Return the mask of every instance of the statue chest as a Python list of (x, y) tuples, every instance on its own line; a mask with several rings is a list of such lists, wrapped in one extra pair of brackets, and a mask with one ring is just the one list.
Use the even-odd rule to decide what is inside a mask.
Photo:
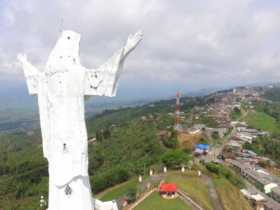
[(46, 79), (45, 82), (45, 87), (47, 91), (49, 96), (60, 97), (82, 96), (84, 91), (84, 82), (85, 74), (83, 70), (81, 69), (76, 69), (74, 70), (67, 71), (69, 70), (67, 70), (54, 73), (50, 74), (48, 74)]

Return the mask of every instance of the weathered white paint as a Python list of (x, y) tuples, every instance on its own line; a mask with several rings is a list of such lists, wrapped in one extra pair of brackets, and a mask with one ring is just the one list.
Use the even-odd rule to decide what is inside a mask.
[(117, 86), (124, 61), (127, 56), (138, 44), (142, 39), (142, 33), (139, 32), (134, 35), (130, 35), (125, 46), (113, 55), (107, 62), (96, 69), (87, 69), (80, 64), (79, 51), (80, 34), (72, 31), (63, 31), (61, 36), (57, 42), (49, 57), (44, 71), (37, 70), (27, 59), (26, 55), (19, 55), (18, 58), (22, 65), (27, 82), (28, 89), (30, 94), (37, 94), (38, 98), (43, 145), (43, 153), (49, 164), (49, 210), (92, 210), (94, 204), (98, 210), (106, 210), (117, 209), (116, 202), (103, 202), (92, 199), (88, 173), (88, 160), (87, 135), (84, 114), (84, 95), (99, 95), (112, 97), (116, 95)]

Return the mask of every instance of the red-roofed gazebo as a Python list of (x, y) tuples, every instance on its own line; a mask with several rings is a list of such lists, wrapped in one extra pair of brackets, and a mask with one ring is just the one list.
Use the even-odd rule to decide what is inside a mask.
[(167, 198), (175, 198), (177, 194), (177, 188), (176, 184), (172, 183), (162, 183), (159, 188), (159, 193), (160, 193), (162, 197)]
[(177, 188), (176, 184), (170, 183), (164, 183), (160, 185), (160, 193), (175, 193), (177, 192)]

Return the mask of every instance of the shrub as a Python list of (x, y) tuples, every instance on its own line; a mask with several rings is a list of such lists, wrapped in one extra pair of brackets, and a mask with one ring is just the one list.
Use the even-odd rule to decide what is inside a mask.
[(99, 192), (107, 188), (115, 185), (128, 180), (130, 176), (127, 170), (128, 169), (117, 167), (116, 168), (110, 169), (102, 173), (95, 175), (91, 177), (91, 181), (94, 194), (95, 193)]
[(219, 133), (217, 131), (213, 131), (211, 135), (212, 138), (215, 139), (219, 139)]
[(135, 202), (136, 198), (137, 190), (136, 188), (132, 188), (128, 189), (128, 191), (126, 195), (128, 203), (132, 203)]
[(173, 137), (174, 138), (166, 139), (165, 139), (162, 141), (164, 145), (165, 146), (169, 148), (173, 148), (173, 149), (177, 147), (178, 141), (177, 143), (177, 138)]
[(214, 162), (211, 162), (206, 164), (206, 168), (211, 172), (217, 174), (218, 176), (222, 176), (229, 180), (232, 184), (240, 188), (242, 188), (244, 187), (244, 183), (242, 179), (237, 175), (233, 173), (230, 169), (222, 165), (213, 163)]
[(171, 168), (177, 168), (181, 166), (183, 164), (187, 164), (187, 163), (190, 159), (190, 155), (186, 153), (182, 150), (170, 150), (172, 151), (167, 151), (167, 152), (163, 154), (162, 159), (162, 163), (168, 167)]

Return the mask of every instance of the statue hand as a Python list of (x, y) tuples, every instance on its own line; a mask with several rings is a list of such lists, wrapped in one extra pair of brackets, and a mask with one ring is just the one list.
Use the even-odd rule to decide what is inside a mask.
[(27, 58), (26, 54), (18, 54), (17, 59), (22, 63), (26, 63), (27, 62)]
[(139, 44), (143, 37), (143, 33), (140, 31), (137, 32), (137, 33), (133, 35), (131, 34), (130, 34), (126, 43), (125, 49), (126, 47), (126, 53), (129, 53), (130, 52)]

